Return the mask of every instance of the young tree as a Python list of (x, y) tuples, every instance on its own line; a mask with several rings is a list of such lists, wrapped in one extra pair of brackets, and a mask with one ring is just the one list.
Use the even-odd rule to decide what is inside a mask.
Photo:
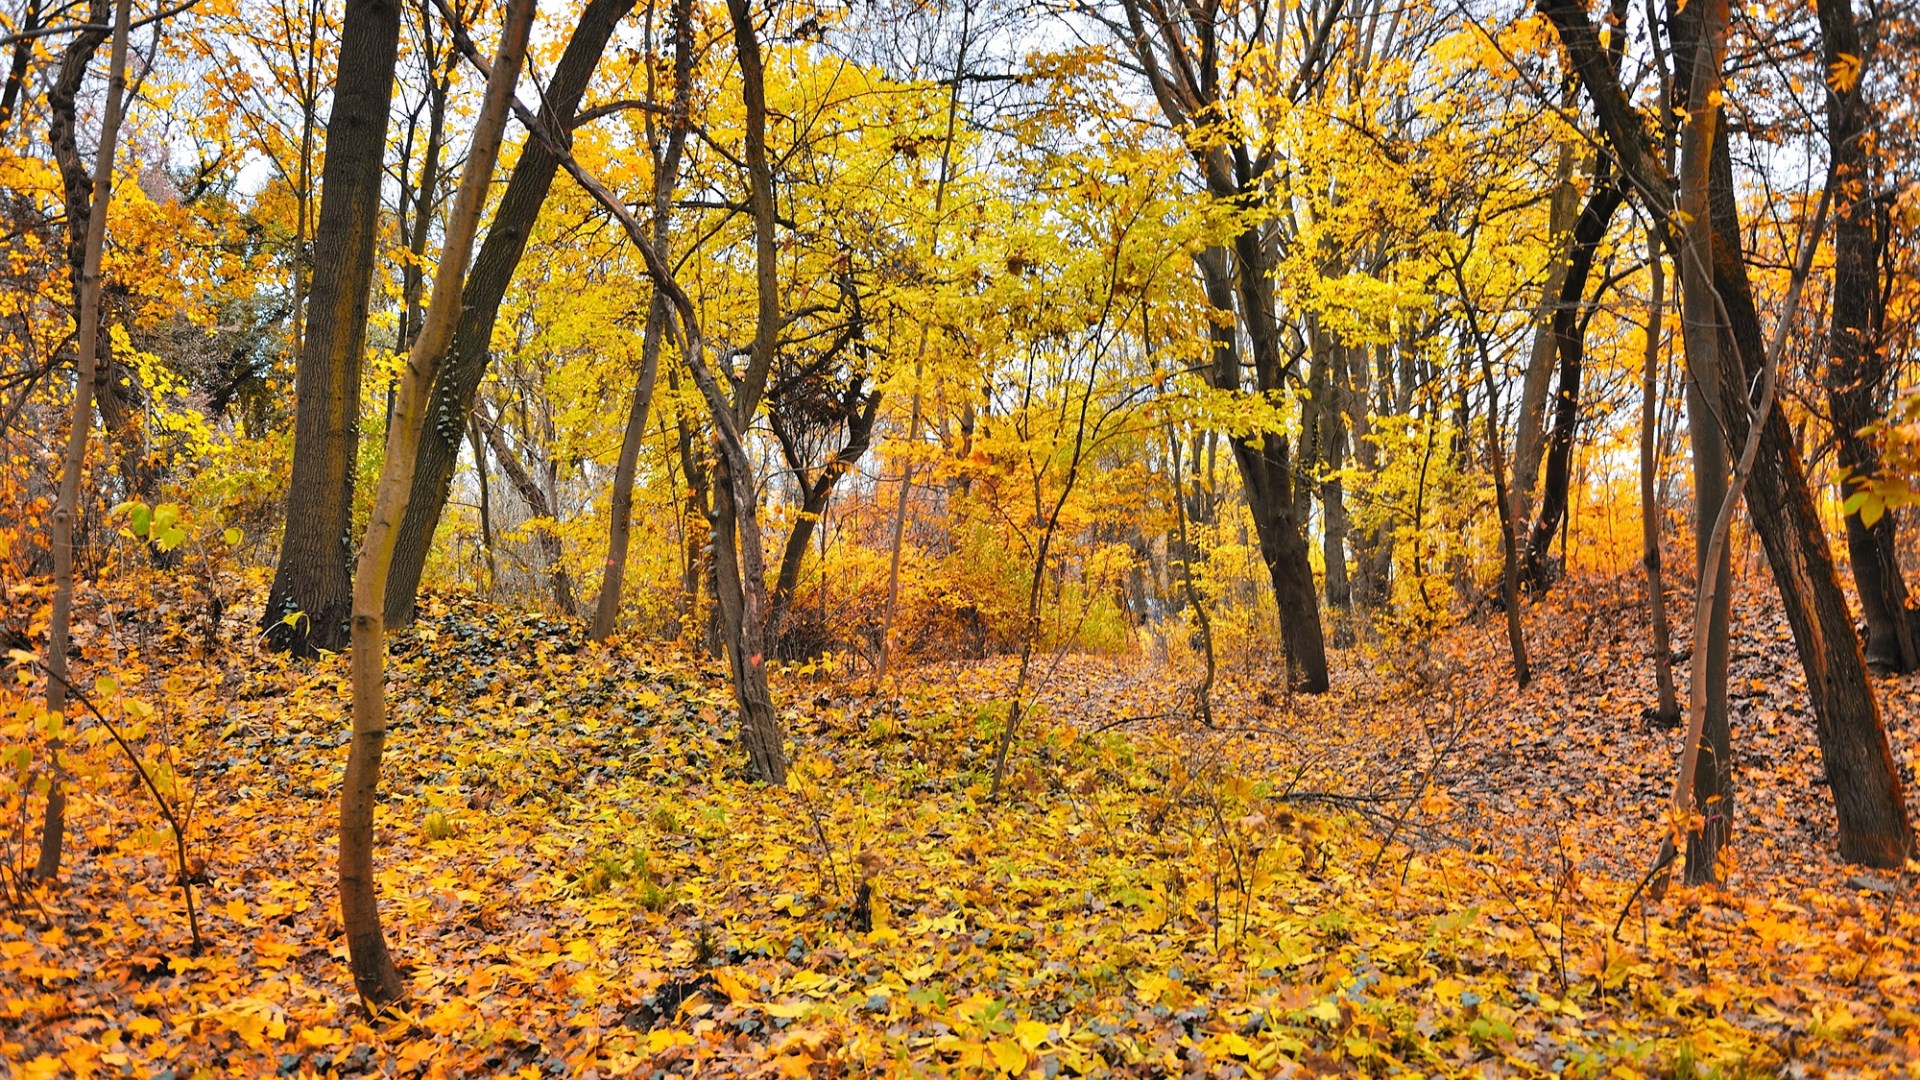
[[(67, 705), (69, 640), (73, 594), (73, 537), (88, 439), (92, 428), (93, 392), (100, 346), (102, 262), (117, 140), (126, 102), (126, 76), (131, 0), (117, 0), (113, 17), (106, 104), (95, 159), (77, 299), (76, 371), (68, 439), (49, 529), (54, 565), (54, 593), (48, 631), (47, 712), (64, 716)], [(60, 745), (52, 746), (53, 768), (35, 872), (36, 878), (51, 879), (58, 875), (65, 832), (65, 797), (61, 786)]]
[(374, 877), (374, 816), (381, 758), (386, 736), (384, 603), (396, 536), (413, 484), (418, 444), (438, 367), (452, 339), (473, 241), (492, 176), (534, 15), (534, 0), (509, 0), (504, 28), (445, 231), (442, 250), (423, 326), (400, 376), (384, 462), (354, 580), (350, 673), (353, 687), (352, 732), (340, 803), (339, 882), (343, 924), (357, 990), (372, 1011), (404, 1001), (407, 991), (392, 960), (380, 923)]
[[(671, 330), (672, 308), (665, 294), (656, 289), (650, 302), (643, 334), (641, 364), (630, 406), (610, 495), (608, 548), (590, 638), (601, 642), (612, 634), (617, 624), (631, 532), (633, 486), (658, 374), (663, 341)], [(664, 258), (670, 251), (670, 229), (673, 191), (678, 179), (689, 128), (693, 71), (693, 38), (692, 15), (689, 0), (673, 0), (671, 13), (673, 50), (672, 97), (664, 142), (659, 137), (660, 124), (650, 112), (645, 119), (653, 170), (653, 245)]]
[(327, 126), (311, 303), (296, 369), (295, 443), (280, 556), (263, 619), (268, 644), (306, 656), (317, 650), (339, 651), (348, 643), (352, 585), (348, 576), (362, 376), (370, 286), (376, 254), (387, 134), (401, 24), (401, 0), (349, 0), (343, 24), (334, 104)]

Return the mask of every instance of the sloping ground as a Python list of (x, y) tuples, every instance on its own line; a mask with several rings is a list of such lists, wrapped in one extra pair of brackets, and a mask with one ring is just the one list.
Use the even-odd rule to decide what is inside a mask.
[[(1502, 691), (1499, 644), (1463, 630), (1436, 650), (1452, 689), (1418, 694), (1401, 675), (1346, 676), (1337, 696), (1310, 701), (1228, 686), (1216, 706), (1220, 730), (1128, 718), (1179, 709), (1180, 679), (1145, 664), (1062, 660), (1014, 756), (1004, 799), (986, 799), (1002, 664), (911, 673), (899, 697), (874, 697), (827, 673), (789, 672), (777, 686), (798, 761), (789, 791), (744, 784), (718, 670), (638, 647), (589, 648), (575, 627), (452, 602), (400, 640), (381, 832), (385, 917), (416, 998), (405, 1016), (368, 1023), (354, 1003), (333, 896), (332, 833), (345, 727), (344, 667), (193, 660), (183, 637), (96, 626), (90, 656), (123, 655), (122, 694), (100, 702), (194, 810), (189, 838), (206, 951), (192, 956), (168, 838), (99, 724), (80, 726), (69, 881), (0, 914), (0, 1057), (23, 1075), (766, 1075), (977, 1074), (1284, 1075), (1292, 1072), (1677, 1075), (1920, 1071), (1920, 917), (1905, 879), (1882, 891), (1842, 888), (1807, 773), (1772, 794), (1811, 819), (1804, 832), (1769, 819), (1774, 855), (1750, 861), (1730, 896), (1678, 891), (1618, 927), (1639, 859), (1657, 837), (1651, 813), (1671, 759), (1671, 735), (1641, 730), (1623, 639), (1571, 652), (1602, 684), (1574, 683), (1574, 660), (1547, 661), (1538, 689)], [(35, 748), (33, 701), (13, 686), (0, 742)], [(1785, 704), (1778, 709), (1780, 769), (1805, 768)], [(29, 833), (16, 790), (4, 810), (15, 860)], [(1592, 823), (1623, 808), (1643, 814), (1609, 830)], [(1557, 615), (1535, 620), (1543, 660)], [(1612, 705), (1576, 705), (1599, 688)]]

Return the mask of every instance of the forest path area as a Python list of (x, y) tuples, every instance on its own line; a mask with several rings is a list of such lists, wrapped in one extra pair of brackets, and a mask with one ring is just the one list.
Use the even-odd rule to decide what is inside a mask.
[[(354, 996), (335, 897), (332, 835), (346, 731), (344, 666), (201, 655), (193, 619), (108, 620), (91, 604), (81, 625), (88, 655), (118, 657), (118, 682), (92, 688), (103, 716), (76, 724), (69, 766), (79, 781), (71, 875), (0, 914), (0, 1053), (23, 1076), (234, 1076), (1457, 1075), (1863, 1075), (1920, 1069), (1920, 914), (1909, 874), (1854, 888), (1832, 860), (1818, 788), (1756, 789), (1747, 802), (1800, 808), (1810, 825), (1767, 814), (1742, 829), (1743, 867), (1730, 893), (1677, 888), (1660, 902), (1628, 907), (1671, 759), (1672, 735), (1641, 724), (1627, 597), (1611, 607), (1529, 613), (1545, 664), (1535, 690), (1507, 692), (1498, 644), (1473, 625), (1442, 638), (1417, 676), (1349, 662), (1335, 695), (1290, 698), (1233, 675), (1215, 700), (1216, 730), (1164, 715), (1183, 709), (1184, 681), (1145, 658), (1067, 657), (1041, 682), (997, 800), (989, 786), (1010, 661), (910, 667), (893, 694), (816, 665), (787, 668), (774, 681), (796, 766), (784, 790), (746, 781), (723, 669), (661, 646), (587, 644), (577, 623), (441, 599), (394, 642), (392, 729), (377, 833), (382, 907), (413, 997), (403, 1013), (369, 1021)], [(188, 822), (187, 870), (205, 948), (193, 949), (171, 839), (106, 728), (111, 719)], [(1743, 750), (1812, 762), (1787, 692), (1744, 699), (1737, 737), (1777, 713), (1778, 738)], [(1573, 750), (1549, 757), (1533, 740), (1550, 725)], [(1885, 695), (1910, 711), (1912, 686), (1897, 682)]]
[[(1222, 655), (1211, 699), (1215, 729), (1201, 726), (1191, 697), (1201, 678), (1197, 663), (1160, 664), (1135, 656), (1037, 656), (1030, 699), (1049, 716), (1088, 731), (1150, 731), (1188, 743), (1200, 757), (1225, 740), (1237, 742), (1237, 760), (1259, 765), (1292, 802), (1353, 813), (1417, 849), (1454, 846), (1548, 867), (1567, 859), (1583, 871), (1633, 879), (1650, 868), (1663, 833), (1684, 730), (1655, 721), (1656, 687), (1643, 586), (1636, 572), (1617, 579), (1567, 582), (1524, 612), (1534, 676), (1529, 688), (1517, 690), (1499, 614), (1487, 614), (1410, 647), (1382, 641), (1336, 650), (1334, 688), (1324, 695), (1287, 694), (1282, 680), (1247, 657)], [(1763, 581), (1735, 592), (1729, 698), (1736, 776), (1736, 821), (1729, 885), (1770, 895), (1852, 882), (1872, 890), (1894, 880), (1839, 863), (1834, 818), (1801, 668), (1778, 600)], [(1920, 817), (1920, 675), (1876, 677), (1875, 687), (1909, 804)], [(971, 701), (998, 700), (1013, 686), (1017, 657), (924, 666), (915, 676)], [(1684, 617), (1674, 626), (1673, 661), (1683, 707), (1692, 626)], [(1676, 611), (1690, 612), (1691, 593), (1675, 591)]]

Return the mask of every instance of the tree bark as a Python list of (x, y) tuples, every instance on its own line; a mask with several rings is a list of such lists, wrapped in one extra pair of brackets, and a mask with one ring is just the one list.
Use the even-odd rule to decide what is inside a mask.
[(425, 320), (401, 373), (387, 450), (354, 580), (350, 668), (352, 688), (352, 731), (340, 802), (339, 881), (343, 925), (356, 987), (371, 1013), (405, 1001), (406, 987), (394, 964), (380, 923), (374, 875), (374, 821), (381, 758), (387, 732), (383, 604), (397, 536), (415, 477), (419, 441), (437, 369), (453, 336), (475, 232), (500, 149), (507, 111), (524, 57), (535, 7), (534, 0), (509, 0), (499, 52), (494, 61), (445, 234)]
[[(1879, 284), (1886, 233), (1876, 220), (1885, 212), (1876, 193), (1876, 161), (1870, 133), (1871, 104), (1864, 95), (1866, 58), (1850, 0), (1824, 0), (1818, 6), (1823, 64), (1830, 73), (1858, 65), (1851, 86), (1830, 80), (1825, 98), (1832, 183), (1836, 186), (1833, 278), (1828, 361), (1822, 374), (1832, 414), (1843, 498), (1875, 478), (1881, 468), (1878, 448), (1860, 430), (1883, 416), (1893, 368), (1884, 340), (1885, 300)], [(1896, 516), (1885, 513), (1869, 526), (1858, 511), (1844, 517), (1849, 559), (1867, 627), (1865, 648), (1868, 665), (1883, 673), (1920, 671), (1920, 612), (1914, 606), (1900, 566)]]
[(371, 281), (377, 247), (387, 133), (401, 25), (401, 0), (350, 0), (342, 27), (336, 97), (327, 128), (313, 278), (305, 334), (296, 365), (295, 443), (280, 556), (262, 620), (268, 646), (303, 656), (348, 645), (352, 587), (349, 572), (362, 371)]
[(1560, 145), (1556, 184), (1549, 205), (1548, 245), (1549, 249), (1547, 273), (1534, 319), (1534, 335), (1524, 376), (1514, 439), (1511, 518), (1516, 522), (1529, 522), (1533, 516), (1532, 498), (1544, 452), (1547, 391), (1558, 349), (1551, 316), (1557, 308), (1567, 270), (1570, 236), (1579, 206), (1579, 190), (1572, 180), (1576, 159), (1574, 143)]
[[(420, 577), (449, 494), (469, 413), (491, 360), (491, 340), (500, 305), (516, 271), (559, 164), (558, 155), (541, 139), (529, 139), (521, 152), (471, 267), (453, 340), (434, 386), (428, 423), (419, 436), (418, 461), (404, 519), (400, 522), (385, 608), (386, 626), (397, 627), (411, 622)], [(554, 131), (567, 131), (615, 28), (632, 8), (635, 0), (588, 0), (543, 96), (538, 122)]]
[[(107, 96), (93, 172), (77, 293), (76, 373), (68, 438), (49, 533), (54, 566), (54, 590), (48, 633), (46, 709), (49, 715), (66, 713), (71, 615), (74, 587), (72, 547), (87, 442), (92, 428), (92, 397), (100, 339), (102, 262), (118, 132), (123, 118), (131, 0), (116, 0), (112, 25)], [(58, 877), (64, 841), (66, 804), (60, 755), (65, 743), (57, 728), (49, 747), (51, 766), (48, 795), (34, 876), (44, 881)]]

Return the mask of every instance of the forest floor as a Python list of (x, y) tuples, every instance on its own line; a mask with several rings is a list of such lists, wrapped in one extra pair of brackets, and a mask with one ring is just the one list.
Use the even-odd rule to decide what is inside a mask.
[[(1629, 904), (1656, 849), (1679, 736), (1641, 718), (1654, 697), (1636, 581), (1569, 584), (1526, 614), (1537, 679), (1516, 692), (1497, 622), (1468, 623), (1421, 647), (1343, 651), (1330, 695), (1289, 696), (1234, 657), (1216, 689), (1211, 730), (1190, 718), (1192, 673), (1139, 657), (1040, 657), (1035, 701), (997, 801), (988, 786), (1013, 660), (919, 665), (884, 692), (817, 664), (788, 667), (775, 682), (796, 766), (784, 791), (745, 782), (721, 669), (651, 645), (589, 646), (575, 623), (438, 598), (394, 644), (392, 715), (378, 834), (386, 933), (411, 981), (409, 1009), (369, 1021), (354, 998), (334, 896), (334, 826), (345, 739), (346, 668), (198, 646), (203, 631), (159, 604), (140, 620), (95, 595), (77, 631), (97, 704), (187, 820), (188, 875), (205, 948), (192, 948), (173, 843), (149, 793), (99, 719), (76, 720), (67, 766), (76, 774), (66, 879), (0, 908), (0, 1071), (23, 1075), (1248, 1075), (1920, 1075), (1920, 910), (1913, 873), (1864, 872), (1837, 863), (1830, 807), (1785, 623), (1760, 599), (1737, 607), (1734, 720), (1741, 813), (1729, 889), (1685, 889)], [(1879, 684), (1909, 792), (1920, 750), (1920, 677)], [(9, 875), (29, 859), (39, 801), (2, 787)], [(26, 681), (7, 690), (0, 748), (31, 762), (36, 714)], [(223, 632), (248, 641), (242, 607)]]

